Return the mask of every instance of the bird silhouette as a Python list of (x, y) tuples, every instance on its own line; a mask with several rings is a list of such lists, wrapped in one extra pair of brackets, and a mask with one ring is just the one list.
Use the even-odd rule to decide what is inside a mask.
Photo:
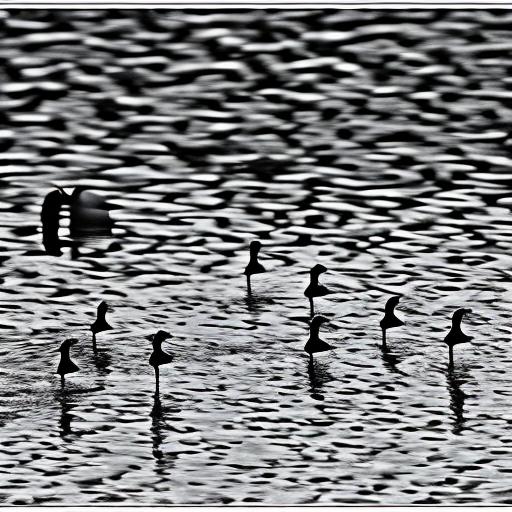
[(461, 331), (461, 322), (465, 314), (471, 312), (471, 309), (462, 308), (455, 311), (452, 317), (452, 325), (450, 331), (443, 341), (449, 346), (449, 367), (453, 367), (453, 347), (458, 344), (469, 342), (471, 341), (472, 337), (467, 335)]
[(331, 293), (329, 289), (325, 286), (319, 283), (318, 279), (321, 274), (327, 271), (326, 267), (320, 264), (316, 264), (310, 271), (310, 282), (305, 291), (304, 290), (304, 295), (309, 299), (310, 307), (310, 316), (313, 317), (314, 315), (314, 305), (313, 298), (323, 296)]
[(149, 364), (154, 367), (156, 386), (155, 391), (155, 395), (159, 395), (159, 366), (166, 364), (171, 363), (173, 359), (173, 356), (163, 351), (161, 346), (163, 341), (172, 337), (173, 336), (169, 333), (160, 329), (152, 338), (153, 351), (151, 355), (149, 360)]
[(387, 330), (391, 328), (398, 327), (404, 325), (403, 321), (396, 317), (394, 309), (399, 302), (401, 296), (394, 296), (389, 298), (386, 304), (384, 316), (380, 322), (380, 324), (382, 331), (382, 347), (385, 351), (387, 349), (386, 334)]
[(97, 348), (96, 343), (96, 334), (107, 330), (111, 330), (112, 326), (106, 321), (106, 313), (111, 309), (105, 301), (102, 301), (97, 308), (97, 317), (89, 329), (92, 331), (93, 349), (96, 353)]
[(310, 333), (309, 338), (304, 347), (304, 351), (308, 353), (310, 357), (310, 363), (312, 363), (313, 358), (313, 354), (326, 351), (331, 350), (333, 347), (319, 337), (319, 331), (320, 327), (323, 323), (329, 321), (325, 316), (317, 315), (311, 320), (310, 325)]
[(73, 373), (79, 370), (79, 367), (71, 360), (70, 355), (70, 347), (77, 343), (76, 339), (71, 338), (67, 339), (63, 342), (58, 350), (61, 354), (59, 364), (56, 373), (60, 375), (61, 379), (61, 385), (64, 386), (65, 380), (65, 375), (69, 373)]
[(266, 271), (262, 264), (258, 260), (258, 255), (262, 245), (259, 241), (252, 241), (250, 245), (250, 259), (244, 271), (247, 279), (247, 288), (248, 294), (251, 294), (251, 276), (255, 274), (262, 273), (266, 272)]

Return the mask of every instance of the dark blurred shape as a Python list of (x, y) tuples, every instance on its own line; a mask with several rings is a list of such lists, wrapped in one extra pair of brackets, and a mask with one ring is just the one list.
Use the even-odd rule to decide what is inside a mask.
[(62, 255), (61, 247), (75, 245), (74, 243), (62, 242), (59, 235), (60, 220), (63, 206), (69, 206), (70, 216), (70, 233), (72, 237), (103, 236), (110, 236), (113, 222), (109, 215), (109, 210), (113, 208), (101, 197), (80, 186), (74, 189), (71, 195), (59, 188), (48, 193), (43, 202), (41, 213), (41, 219), (43, 234), (43, 244), (47, 254), (58, 256)]

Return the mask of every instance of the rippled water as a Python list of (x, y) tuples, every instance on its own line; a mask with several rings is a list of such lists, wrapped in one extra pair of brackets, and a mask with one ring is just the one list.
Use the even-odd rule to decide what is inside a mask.
[[(11, 11), (0, 13), (0, 148), (1, 316), (0, 497), (3, 504), (86, 504), (113, 502), (146, 504), (301, 503), (510, 503), (512, 499), (511, 325), (512, 293), (511, 151), (507, 139), (512, 113), (511, 11), (129, 11)], [(43, 198), (55, 186), (87, 185), (119, 207), (111, 214), (117, 224), (112, 237), (71, 241), (64, 225), (60, 258), (44, 251), (39, 216)], [(317, 310), (331, 319), (321, 335), (337, 349), (316, 358), (315, 370), (309, 372), (306, 353), (308, 303), (303, 294), (311, 266), (322, 262), (329, 270), (322, 281), (337, 293), (317, 300)], [(148, 336), (158, 329), (168, 329), (175, 337), (165, 344), (176, 360), (161, 370), (161, 400), (155, 402)], [(442, 342), (455, 308), (473, 308), (464, 326), (474, 343), (455, 347), (455, 371), (447, 372), (447, 350)], [(381, 352), (379, 322), (386, 299), (396, 293), (404, 294), (398, 309), (407, 326), (389, 332), (389, 355)], [(81, 339), (72, 354), (82, 371), (70, 376), (62, 392), (56, 370), (60, 341), (71, 336)], [(243, 272), (250, 240), (263, 240), (262, 262), (270, 272), (253, 277), (253, 299), (247, 297)], [(116, 330), (98, 334), (99, 354), (92, 354), (89, 327), (101, 299), (115, 308), (109, 317)]]

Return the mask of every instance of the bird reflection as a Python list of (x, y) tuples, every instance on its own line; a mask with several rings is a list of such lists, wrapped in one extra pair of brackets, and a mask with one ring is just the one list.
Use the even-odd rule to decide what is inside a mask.
[(110, 366), (112, 358), (108, 352), (100, 350), (96, 350), (93, 355), (93, 360), (96, 367), (100, 376), (105, 376), (111, 373)]
[(467, 371), (459, 368), (455, 371), (451, 366), (446, 372), (447, 386), (450, 396), (450, 408), (453, 413), (453, 424), (452, 433), (459, 436), (465, 428), (466, 419), (464, 415), (464, 408), (465, 400), (467, 396), (461, 388), (461, 384), (467, 382), (469, 375)]
[(392, 372), (404, 376), (409, 375), (398, 368), (397, 369), (397, 365), (401, 363), (402, 359), (397, 354), (392, 352), (386, 347), (380, 346), (381, 357), (384, 365), (388, 370)]
[(162, 405), (159, 394), (155, 393), (154, 396), (154, 403), (150, 415), (152, 419), (151, 431), (152, 447), (152, 453), (156, 463), (158, 466), (157, 472), (163, 472), (165, 466), (170, 466), (172, 465), (171, 461), (167, 459), (161, 448), (162, 442), (165, 440), (161, 430), (168, 430)]
[(329, 373), (327, 363), (322, 361), (316, 360), (310, 358), (308, 362), (308, 377), (309, 375), (311, 398), (318, 400), (323, 400), (324, 398), (321, 393), (323, 385), (328, 382), (332, 380), (332, 375)]
[(72, 420), (73, 416), (70, 412), (77, 404), (72, 399), (69, 392), (64, 391), (60, 394), (59, 399), (61, 411), (59, 422), (59, 436), (64, 439), (73, 433), (71, 425)]
[(258, 311), (267, 306), (275, 304), (273, 300), (269, 297), (260, 295), (255, 295), (251, 293), (247, 293), (244, 298), (245, 303), (249, 312), (253, 313)]

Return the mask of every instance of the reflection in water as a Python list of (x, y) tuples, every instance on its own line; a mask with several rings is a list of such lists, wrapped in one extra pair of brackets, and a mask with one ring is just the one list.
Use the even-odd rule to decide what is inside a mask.
[(105, 376), (111, 373), (110, 366), (112, 359), (110, 355), (107, 351), (99, 350), (94, 351), (93, 360), (96, 367), (100, 376)]
[(323, 385), (333, 379), (332, 375), (329, 372), (327, 363), (320, 361), (317, 359), (310, 358), (308, 362), (308, 373), (310, 382), (310, 386), (311, 398), (318, 400), (322, 400), (325, 398), (321, 393)]
[(162, 431), (168, 430), (168, 425), (166, 424), (164, 412), (160, 398), (158, 394), (155, 394), (153, 407), (150, 414), (152, 421), (151, 427), (152, 451), (153, 456), (157, 465), (157, 474), (163, 473), (168, 468), (172, 466), (173, 462), (168, 459), (161, 448), (164, 438)]
[(382, 360), (385, 367), (392, 372), (404, 376), (409, 375), (398, 368), (397, 369), (397, 365), (401, 363), (402, 359), (394, 352), (390, 352), (387, 347), (382, 346), (380, 351)]
[(71, 426), (71, 423), (73, 415), (69, 412), (76, 406), (76, 402), (72, 400), (69, 393), (64, 390), (60, 395), (59, 400), (61, 408), (61, 412), (59, 424), (59, 433), (60, 437), (65, 438), (73, 433)]
[(450, 396), (450, 407), (454, 417), (452, 433), (458, 435), (462, 433), (466, 420), (464, 413), (464, 404), (467, 396), (461, 388), (461, 385), (468, 381), (469, 373), (463, 369), (459, 368), (456, 370), (450, 367), (446, 372), (447, 386)]

